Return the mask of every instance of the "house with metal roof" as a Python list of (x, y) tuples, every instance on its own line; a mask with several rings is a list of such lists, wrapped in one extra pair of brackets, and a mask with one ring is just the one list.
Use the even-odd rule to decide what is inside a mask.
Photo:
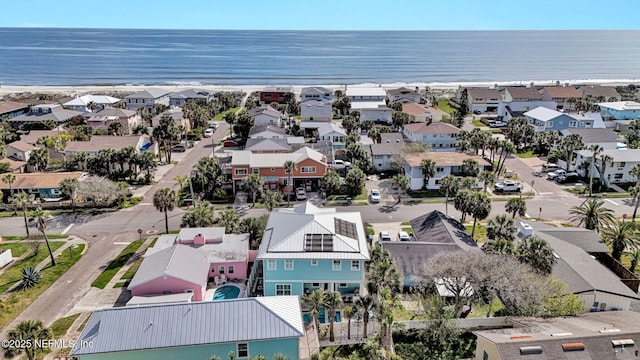
[(584, 148), (588, 148), (592, 145), (598, 144), (604, 149), (614, 149), (618, 148), (621, 141), (617, 133), (610, 128), (567, 128), (559, 131), (559, 135), (563, 138), (572, 134), (577, 134), (581, 136), (584, 143)]
[(169, 96), (170, 92), (166, 90), (158, 88), (148, 88), (146, 89), (127, 96), (125, 98), (127, 109), (137, 111), (141, 108), (143, 108), (145, 113), (153, 113), (155, 104), (169, 106)]
[(425, 122), (411, 123), (403, 125), (402, 133), (409, 139), (416, 142), (424, 143), (430, 146), (433, 151), (440, 152), (453, 152), (456, 150), (457, 136), (460, 131), (458, 127), (447, 123), (439, 122), (435, 122), (428, 120)]
[(222, 301), (111, 308), (96, 311), (92, 314), (70, 352), (70, 356), (83, 360), (117, 359), (128, 360), (152, 359), (156, 360), (171, 359), (210, 359), (214, 356), (227, 359), (231, 351), (239, 360), (262, 355), (269, 359), (279, 353), (290, 359), (307, 359), (309, 351), (298, 296), (248, 298)]
[(254, 119), (255, 122), (254, 125), (259, 126), (269, 125), (274, 126), (281, 126), (282, 122), (285, 117), (284, 114), (269, 105), (265, 105), (251, 110), (250, 114)]
[(172, 105), (176, 107), (181, 107), (190, 101), (208, 101), (214, 98), (215, 94), (214, 92), (208, 90), (198, 89), (187, 89), (180, 91), (169, 94), (169, 105)]
[(64, 109), (63, 107), (58, 104), (45, 104), (41, 105), (32, 106), (28, 112), (24, 114), (9, 118), (8, 120), (14, 127), (18, 127), (22, 124), (43, 122), (49, 120), (53, 121), (57, 125), (63, 124), (69, 121), (73, 118), (82, 115), (82, 113), (77, 111)]
[(333, 99), (333, 91), (329, 89), (322, 87), (315, 86), (313, 87), (306, 87), (302, 88), (300, 94), (301, 102), (303, 103), (308, 100), (327, 100), (330, 104)]
[(120, 99), (113, 97), (105, 95), (83, 95), (64, 103), (63, 106), (68, 109), (85, 113), (89, 113), (96, 112), (108, 107), (111, 107), (115, 104), (120, 101)]
[(581, 314), (571, 317), (560, 317), (548, 319), (534, 318), (511, 318), (514, 327), (494, 330), (481, 330), (473, 332), (477, 337), (475, 360), (515, 360), (519, 359), (528, 360), (607, 360), (622, 359), (626, 360), (637, 359), (640, 347), (640, 313), (631, 311), (607, 311)]
[(352, 301), (354, 296), (362, 291), (364, 284), (364, 266), (369, 257), (369, 250), (360, 212), (336, 212), (336, 208), (319, 208), (308, 202), (293, 209), (282, 209), (270, 213), (249, 283), (254, 294), (262, 294), (266, 296), (297, 295), (307, 294), (316, 289), (339, 291), (347, 302)]
[(619, 120), (632, 120), (640, 118), (640, 103), (635, 101), (617, 101), (615, 102), (605, 102), (596, 104), (600, 107), (602, 113), (604, 113), (604, 119)]
[[(475, 160), (478, 164), (481, 172), (490, 167), (492, 165), (481, 157), (469, 155), (464, 153), (454, 152), (427, 152), (425, 153), (419, 153), (411, 154), (405, 158), (404, 172), (410, 181), (409, 185), (411, 190), (418, 190), (422, 189), (424, 182), (421, 166), (421, 162), (426, 159), (430, 159), (434, 161), (436, 165), (436, 173), (434, 177), (430, 178), (426, 189), (440, 189), (440, 181), (444, 176), (451, 175), (458, 177), (462, 176), (461, 173), (461, 168), (465, 160), (470, 159)], [(480, 181), (477, 185), (481, 189), (483, 185)]]
[(360, 121), (369, 120), (391, 124), (392, 122), (392, 109), (388, 108), (385, 101), (386, 93), (382, 87), (376, 86), (349, 86), (346, 88), (345, 95), (351, 100), (351, 109), (356, 110), (360, 112)]
[(550, 130), (554, 130), (558, 131), (569, 128), (605, 128), (602, 117), (598, 114), (594, 113), (574, 114), (569, 114), (543, 107), (538, 107), (523, 114), (529, 124), (533, 125), (535, 130), (539, 132)]
[(437, 254), (457, 251), (480, 252), (480, 249), (462, 224), (458, 221), (437, 210), (431, 212), (415, 218), (410, 221), (413, 234), (411, 241), (391, 241), (377, 242), (381, 247), (389, 252), (394, 263), (403, 276), (405, 288), (413, 287), (419, 280), (424, 267)]

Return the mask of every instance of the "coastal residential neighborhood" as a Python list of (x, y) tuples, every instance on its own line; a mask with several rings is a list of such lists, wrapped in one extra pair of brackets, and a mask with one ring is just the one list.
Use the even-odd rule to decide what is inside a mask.
[(640, 229), (637, 224), (640, 190), (640, 89), (633, 85), (549, 82), (444, 88), (415, 84), (389, 85), (277, 86), (216, 89), (210, 86), (135, 86), (135, 91), (105, 87), (97, 91), (10, 93), (0, 99), (0, 310), (0, 337), (5, 358), (52, 359), (470, 359), (636, 359), (640, 340)]

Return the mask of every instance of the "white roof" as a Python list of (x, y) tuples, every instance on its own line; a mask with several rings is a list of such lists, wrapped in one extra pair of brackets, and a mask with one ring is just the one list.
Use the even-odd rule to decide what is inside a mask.
[[(337, 213), (335, 208), (319, 208), (307, 202), (294, 209), (281, 209), (270, 214), (259, 250), (258, 259), (310, 259), (369, 260), (369, 252), (361, 216), (359, 212), (341, 212)], [(330, 235), (332, 239), (332, 249), (328, 251), (312, 251), (306, 250), (306, 235), (316, 234)], [(349, 224), (354, 224), (355, 234), (346, 234), (335, 228), (338, 221)]]
[(114, 104), (121, 100), (120, 99), (104, 95), (85, 95), (76, 98), (70, 101), (63, 104), (65, 106), (85, 106), (92, 102), (99, 104)]
[(524, 115), (531, 118), (542, 121), (548, 121), (556, 118), (564, 114), (560, 112), (543, 107), (538, 107), (534, 109), (526, 112), (525, 111)]
[(640, 110), (640, 103), (633, 101), (620, 101), (616, 102), (605, 102), (596, 104), (602, 107), (621, 111), (630, 110)]
[(313, 99), (311, 100), (306, 100), (302, 102), (301, 103), (301, 107), (316, 107), (320, 108), (324, 107), (331, 108), (332, 106), (332, 102), (328, 100), (317, 100)]
[[(625, 149), (607, 149), (603, 150), (601, 154), (596, 157), (600, 157), (603, 155), (608, 155), (612, 157), (614, 162), (640, 162), (640, 149)], [(585, 158), (591, 158), (593, 154), (590, 150), (577, 150), (575, 152)]]
[(330, 123), (320, 123), (318, 127), (318, 133), (320, 136), (324, 136), (328, 135), (332, 133), (335, 133), (346, 136), (346, 132), (342, 127), (337, 125), (338, 124)]
[(322, 153), (305, 146), (291, 153), (253, 153), (249, 151), (235, 151), (232, 156), (231, 165), (246, 165), (257, 168), (264, 167), (282, 167), (286, 161), (291, 160), (297, 163), (309, 158), (318, 162), (323, 162), (324, 156)]
[(346, 92), (346, 96), (350, 97), (355, 96), (375, 96), (386, 97), (386, 91), (381, 87), (376, 86), (374, 87), (368, 87), (348, 86)]
[(146, 306), (162, 304), (166, 304), (187, 303), (192, 301), (193, 297), (193, 293), (178, 293), (176, 294), (161, 295), (139, 296), (133, 296), (126, 304), (126, 306)]
[(356, 101), (352, 101), (352, 109), (379, 109), (388, 110), (390, 111), (391, 109), (387, 107), (385, 102), (383, 100), (377, 101), (362, 101), (354, 100)]

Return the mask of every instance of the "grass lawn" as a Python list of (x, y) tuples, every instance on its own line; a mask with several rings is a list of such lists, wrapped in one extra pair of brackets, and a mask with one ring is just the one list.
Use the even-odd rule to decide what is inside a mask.
[(401, 231), (405, 231), (406, 232), (411, 236), (413, 234), (412, 229), (412, 227), (401, 227)]
[[(43, 260), (49, 258), (49, 253), (44, 243), (40, 248), (38, 254), (34, 256), (32, 255), (14, 264), (3, 273), (0, 282), (0, 293), (3, 293), (21, 279), (21, 269), (29, 267), (34, 267)], [(65, 242), (50, 242), (51, 249), (54, 251), (63, 245)]]
[(408, 195), (412, 198), (431, 198), (446, 197), (438, 190), (419, 190), (415, 191), (407, 191), (407, 195)]
[(80, 313), (66, 317), (58, 319), (52, 324), (50, 328), (53, 334), (54, 338), (58, 338), (66, 335), (68, 330), (75, 321), (80, 315)]
[(121, 278), (121, 280), (128, 280), (133, 278), (139, 267), (143, 259), (142, 255), (139, 258), (134, 261), (130, 267)]
[(0, 244), (0, 250), (3, 250), (10, 249), (13, 257), (18, 257), (25, 253), (31, 249), (31, 247), (30, 243), (27, 243), (21, 242), (19, 243), (10, 243)]
[(456, 110), (456, 109), (450, 106), (447, 100), (442, 100), (437, 103), (436, 107), (443, 111), (447, 112), (449, 114), (453, 114)]
[(408, 221), (403, 221), (405, 222), (401, 222), (400, 225), (403, 226), (410, 226), (410, 222)]
[(224, 117), (226, 113), (232, 112), (235, 113), (239, 108), (240, 107), (235, 107), (228, 110), (228, 111), (217, 114), (214, 118), (214, 120), (223, 120)]
[(530, 149), (522, 152), (518, 152), (516, 155), (517, 157), (522, 158), (528, 158), (537, 157), (536, 153), (535, 155), (533, 151), (533, 150)]
[[(486, 241), (487, 235), (487, 231), (484, 225), (477, 223), (474, 235), (474, 240), (478, 243), (483, 243)], [(472, 225), (465, 225), (465, 227), (469, 234), (471, 234), (473, 227)]]
[(114, 288), (121, 288), (125, 287), (128, 283), (128, 281), (122, 281), (124, 282), (119, 282), (115, 284), (114, 283)]
[(481, 121), (477, 119), (474, 119), (472, 122), (473, 125), (477, 127), (486, 127), (488, 126)]
[(100, 288), (104, 289), (109, 282), (122, 266), (124, 266), (131, 256), (135, 253), (145, 240), (144, 237), (143, 239), (134, 241), (127, 246), (107, 267), (94, 281), (91, 286)]
[(367, 222), (364, 223), (366, 233), (369, 235), (375, 235), (374, 229), (373, 228), (371, 224)]
[[(472, 311), (467, 318), (486, 318), (487, 313), (489, 309), (489, 304), (477, 304), (475, 302), (472, 306)], [(497, 298), (492, 302), (491, 317), (498, 311), (504, 308), (504, 304)]]
[[(23, 235), (18, 236), (8, 235), (3, 235), (2, 237), (5, 241), (20, 240), (25, 240), (27, 236)], [(70, 236), (68, 235), (54, 234), (47, 234), (47, 236), (49, 240), (56, 239), (66, 239)], [(32, 240), (38, 239), (39, 240), (44, 240), (44, 237), (40, 234), (36, 235), (32, 234), (29, 239)]]
[(84, 243), (71, 248), (72, 252), (71, 257), (67, 249), (57, 257), (57, 265), (54, 267), (50, 266), (45, 268), (41, 272), (42, 277), (40, 282), (35, 287), (19, 292), (14, 292), (0, 302), (0, 328), (3, 328), (19, 314), (23, 311), (63, 274), (77, 262), (80, 258), (85, 247)]

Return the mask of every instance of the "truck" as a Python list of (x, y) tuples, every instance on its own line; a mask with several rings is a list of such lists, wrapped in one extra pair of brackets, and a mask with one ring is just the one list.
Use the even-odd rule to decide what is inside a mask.
[(551, 180), (555, 180), (555, 179), (560, 176), (564, 176), (568, 173), (566, 171), (562, 169), (560, 169), (547, 173), (547, 179)]
[(523, 186), (521, 183), (508, 180), (504, 180), (499, 182), (494, 185), (494, 191), (497, 192), (501, 193), (506, 192), (520, 192), (523, 190)]

